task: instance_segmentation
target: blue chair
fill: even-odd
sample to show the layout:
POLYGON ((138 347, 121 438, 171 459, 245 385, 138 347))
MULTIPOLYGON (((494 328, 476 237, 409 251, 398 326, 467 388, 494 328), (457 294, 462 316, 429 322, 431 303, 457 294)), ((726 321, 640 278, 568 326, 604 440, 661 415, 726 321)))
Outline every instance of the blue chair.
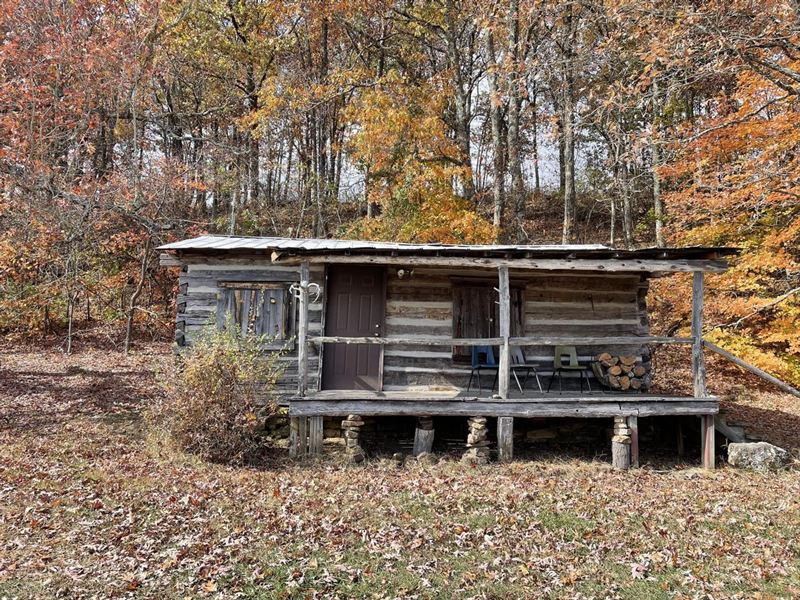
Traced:
POLYGON ((479 392, 482 391, 480 375, 482 370, 494 371, 496 381, 499 367, 495 359, 494 351, 491 346, 473 346, 471 352, 471 371, 467 389, 469 391, 475 374, 477 373, 477 379, 479 392))

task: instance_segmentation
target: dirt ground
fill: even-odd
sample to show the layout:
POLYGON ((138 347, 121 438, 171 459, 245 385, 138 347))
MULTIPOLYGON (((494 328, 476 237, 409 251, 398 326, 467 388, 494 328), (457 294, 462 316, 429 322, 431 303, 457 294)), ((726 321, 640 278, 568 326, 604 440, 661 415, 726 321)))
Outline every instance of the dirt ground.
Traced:
MULTIPOLYGON (((157 377, 168 375, 171 356, 167 344, 147 344, 128 357, 112 349, 82 348, 74 355, 0 342, 0 598, 787 598, 800 597, 800 469, 764 476, 723 467, 709 473, 687 465, 650 465, 625 473, 612 471, 603 459, 552 456, 472 468, 447 458, 429 468, 412 464, 398 470, 389 460, 373 458, 363 466, 347 466, 332 456, 292 463, 281 450, 259 467, 231 467, 208 464, 176 451, 144 427, 140 411, 160 393, 157 377)), ((740 422, 797 452, 800 447, 800 401, 755 387, 737 372, 724 381, 725 409, 740 422)))

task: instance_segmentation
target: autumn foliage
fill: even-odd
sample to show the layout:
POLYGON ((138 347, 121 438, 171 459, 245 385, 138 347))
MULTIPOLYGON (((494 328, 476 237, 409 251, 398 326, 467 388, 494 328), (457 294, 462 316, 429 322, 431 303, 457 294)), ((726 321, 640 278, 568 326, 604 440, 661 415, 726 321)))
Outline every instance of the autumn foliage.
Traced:
MULTIPOLYGON (((157 267, 157 246, 196 233, 369 238, 424 242, 601 242, 630 247, 666 244, 736 245, 744 250, 729 273, 710 280, 707 334, 717 343, 775 374, 799 384, 798 347, 798 120, 800 81, 796 5, 786 0, 644 4, 627 0, 600 3, 512 0, 508 2, 210 2, 78 0, 73 2, 0 1, 0 72, 0 329, 7 334, 59 334, 69 349, 75 333, 99 324, 123 348, 139 335, 169 336, 175 274, 157 267)), ((685 283, 654 287, 655 323, 668 331, 688 327, 685 283)))

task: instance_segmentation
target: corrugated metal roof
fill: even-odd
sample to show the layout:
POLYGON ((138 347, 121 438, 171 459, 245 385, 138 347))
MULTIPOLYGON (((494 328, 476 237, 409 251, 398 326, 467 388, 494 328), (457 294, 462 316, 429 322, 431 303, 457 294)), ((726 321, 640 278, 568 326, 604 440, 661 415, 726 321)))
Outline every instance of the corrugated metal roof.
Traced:
POLYGON ((547 251, 605 250, 610 247, 600 244, 558 245, 490 245, 442 244, 419 244, 331 239, 299 239, 268 237, 246 237, 206 235, 161 246, 159 250, 205 250, 250 249, 254 250, 277 249, 309 251, 327 250, 331 251, 366 250, 423 252, 446 251, 462 252, 547 251))
POLYGON ((311 256, 343 254, 369 255, 476 257, 600 259, 657 259, 661 260, 694 259, 706 260, 737 254, 736 248, 720 247, 650 248, 622 250, 599 244, 559 245, 508 245, 420 244, 353 240, 327 239, 225 236, 205 235, 164 245, 158 249, 177 254, 205 254, 261 252, 278 251, 282 253, 311 256))

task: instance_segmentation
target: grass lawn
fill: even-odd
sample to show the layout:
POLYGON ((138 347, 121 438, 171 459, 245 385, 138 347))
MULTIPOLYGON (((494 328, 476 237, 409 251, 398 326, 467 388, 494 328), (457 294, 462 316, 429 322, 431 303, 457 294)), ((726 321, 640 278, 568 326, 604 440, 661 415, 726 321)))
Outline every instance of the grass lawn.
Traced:
POLYGON ((362 466, 342 466, 333 458, 293 463, 281 452, 261 468, 235 468, 206 464, 168 449, 144 429, 139 410, 158 392, 153 371, 170 360, 167 346, 154 345, 127 358, 115 352, 87 349, 67 358, 55 351, 5 348, 0 354, 0 598, 501 598, 800 598, 800 470, 763 475, 722 468, 712 473, 686 467, 615 472, 602 462, 551 459, 472 468, 448 459, 432 467, 410 466, 398 471, 389 461, 373 460, 362 466))

